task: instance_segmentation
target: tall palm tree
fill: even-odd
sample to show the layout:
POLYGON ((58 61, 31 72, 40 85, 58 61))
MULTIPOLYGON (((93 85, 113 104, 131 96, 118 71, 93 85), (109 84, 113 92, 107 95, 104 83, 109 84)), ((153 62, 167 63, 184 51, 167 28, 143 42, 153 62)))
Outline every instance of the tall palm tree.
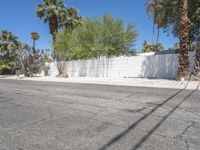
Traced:
POLYGON ((156 41, 156 45, 157 43, 158 45, 160 30, 159 24, 160 18, 161 13, 162 15, 161 11, 162 9, 161 7, 160 0, 148 0, 146 4, 147 6, 147 14, 148 14, 151 19, 152 17, 153 22, 152 31, 152 45, 154 45, 155 43, 155 39, 154 41, 155 35, 155 27, 157 30, 156 41), (157 28, 156 27, 157 25, 157 28))
POLYGON ((9 58, 10 53, 16 49, 14 48, 17 48, 19 42, 18 41, 16 36, 12 34, 13 33, 6 30, 2 30, 0 33, 0 52, 2 52, 5 57, 8 58, 9 58))
POLYGON ((200 80, 200 14, 199 16, 200 12, 200 3, 195 2, 197 1, 188 1, 190 2, 189 5, 189 6, 193 6, 197 7, 193 10, 195 10, 195 13, 193 13, 192 22, 195 22, 195 24, 193 24, 194 29, 195 28, 197 27, 198 30, 195 31, 197 32, 193 32, 192 31, 193 35, 198 34, 194 37, 197 37, 198 42, 197 43, 197 49, 195 55, 195 64, 193 74, 194 74, 193 79, 196 80, 200 80))
POLYGON ((190 24, 188 16, 188 0, 180 0, 180 46, 179 65, 178 69, 177 80, 181 80, 179 79, 184 78, 187 80, 189 80, 190 76, 189 61, 188 50, 189 52, 189 32, 190 24))
POLYGON ((36 32, 32 32, 31 35, 31 37, 33 41, 33 49, 35 52, 35 48, 36 42, 40 37, 40 35, 36 32))
POLYGON ((62 17, 60 25, 60 27, 66 28, 69 31, 71 31, 76 28, 82 24, 83 19, 79 14, 78 10, 75 8, 74 8, 70 7, 72 8, 67 8, 66 11, 65 10, 62 14, 62 17))
POLYGON ((44 19, 44 22, 49 24, 49 26, 50 34, 51 34, 53 38, 53 42, 55 42, 56 38, 56 34, 58 31, 60 20, 61 18, 61 14, 66 11, 66 9, 64 5, 63 1, 59 0, 44 0, 44 2, 43 4, 39 4, 37 7, 37 11, 36 12, 37 16, 44 19))
POLYGON ((200 34, 199 36, 198 45, 196 53, 196 57, 194 70, 194 74, 197 78, 199 81, 200 77, 200 34))
POLYGON ((160 31, 160 27, 158 25, 157 28, 157 33, 156 44, 159 44, 160 31))

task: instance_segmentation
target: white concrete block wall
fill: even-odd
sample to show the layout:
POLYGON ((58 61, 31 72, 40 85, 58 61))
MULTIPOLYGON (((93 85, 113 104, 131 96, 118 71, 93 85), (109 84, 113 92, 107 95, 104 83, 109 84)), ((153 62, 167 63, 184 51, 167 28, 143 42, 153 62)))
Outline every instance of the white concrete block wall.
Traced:
MULTIPOLYGON (((135 78, 160 78, 173 79, 176 77, 178 65, 178 54, 164 54, 162 55, 139 56, 127 57, 105 58, 105 57, 97 59, 85 60, 70 61, 66 63, 66 67, 68 72, 69 77, 95 77, 116 78, 132 77, 135 78)), ((56 62, 50 64, 51 70, 51 76, 56 76, 58 73, 56 65, 56 62)), ((194 53, 189 53, 190 59, 190 64, 191 70, 194 66, 194 53)))
POLYGON ((52 62, 51 64, 50 62, 50 69, 49 73, 51 77, 54 77, 58 75, 57 63, 56 62, 52 62))

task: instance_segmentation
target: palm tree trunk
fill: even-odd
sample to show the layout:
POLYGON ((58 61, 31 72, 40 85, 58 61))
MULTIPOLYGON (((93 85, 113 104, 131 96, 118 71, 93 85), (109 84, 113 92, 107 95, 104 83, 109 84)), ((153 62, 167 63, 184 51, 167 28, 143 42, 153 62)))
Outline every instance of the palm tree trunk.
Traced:
POLYGON ((189 50, 189 27, 190 25, 188 15, 188 0, 180 0, 181 4, 180 2, 180 44, 179 65, 178 69, 177 80, 181 80, 181 78, 185 78, 185 80, 189 80, 190 78, 189 60, 188 52, 189 50))
POLYGON ((153 19, 153 23, 152 36, 152 45, 154 45, 154 41, 155 29, 155 21, 153 19))
POLYGON ((33 40, 33 53, 36 53, 35 44, 36 44, 36 40, 33 40))
MULTIPOLYGON (((159 0, 154 0, 154 24, 156 24, 158 19, 159 18, 157 18, 159 13, 158 10, 158 6, 157 6, 159 2, 159 0)), ((160 29, 158 25, 157 26, 157 31, 156 40, 156 44, 158 44, 159 39, 160 29)))
POLYGON ((157 35, 156 44, 158 44, 159 40, 160 33, 160 29, 161 28, 157 27, 157 35))
POLYGON ((56 40, 56 33, 54 33, 52 34, 53 44, 54 44, 56 40))
POLYGON ((52 34, 53 42, 52 40, 53 53, 53 58, 54 60, 58 60, 58 58, 56 54, 55 44, 56 42, 56 37, 55 33, 52 34))
POLYGON ((50 17, 49 24, 50 34, 52 35, 53 41, 53 45, 55 43, 56 39, 56 34, 58 31, 58 22, 56 17, 52 17, 51 19, 50 17))
POLYGON ((37 41, 33 40, 33 47, 35 50, 35 42, 37 41))
POLYGON ((196 60, 195 58, 195 64, 194 71, 195 79, 200 80, 200 34, 199 37, 197 50, 195 56, 196 60))
POLYGON ((53 47, 53 58, 56 59, 57 59, 55 47, 54 46, 56 42, 56 36, 58 29, 58 23, 55 17, 53 18, 51 18, 49 22, 50 34, 52 35, 53 41, 52 43, 53 47))

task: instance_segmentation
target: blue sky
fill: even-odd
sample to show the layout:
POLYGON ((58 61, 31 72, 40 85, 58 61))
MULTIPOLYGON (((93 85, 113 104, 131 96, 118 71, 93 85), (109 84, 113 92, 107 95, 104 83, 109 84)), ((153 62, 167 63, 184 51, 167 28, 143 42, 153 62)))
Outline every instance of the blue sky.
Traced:
MULTIPOLYGON (((145 4, 146 0, 64 0, 65 4, 70 7, 72 6, 77 8, 80 12, 80 15, 85 17, 96 16, 101 16, 105 13, 108 13, 115 17, 119 17, 124 19, 125 23, 131 22, 135 24, 138 32, 139 32, 139 37, 137 38, 136 47, 137 51, 140 51, 143 41, 146 40, 151 43, 152 33, 152 21, 148 19, 146 13, 145 4)), ((8 29, 8 30, 13 32, 21 41, 27 43, 31 45, 32 41, 30 37, 31 32, 35 31, 40 33, 41 39, 37 43, 37 48, 51 48, 51 35, 49 34, 49 30, 48 25, 43 23, 43 21, 36 17, 35 11, 37 4, 42 3, 44 0, 0 0, 0 30, 4 29, 8 29)), ((160 42, 164 44, 165 49, 169 48, 179 40, 171 35, 167 36, 167 34, 161 32, 160 38, 160 42)))

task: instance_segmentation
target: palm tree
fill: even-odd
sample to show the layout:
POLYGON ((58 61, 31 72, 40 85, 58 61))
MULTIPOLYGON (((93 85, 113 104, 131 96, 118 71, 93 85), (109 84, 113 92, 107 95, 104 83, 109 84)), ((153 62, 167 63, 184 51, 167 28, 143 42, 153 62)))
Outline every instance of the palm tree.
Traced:
POLYGON ((162 19, 160 18, 164 17, 161 15, 163 15, 162 11, 163 13, 163 7, 161 3, 161 0, 154 0, 153 10, 154 12, 154 21, 157 26, 157 30, 156 41, 157 46, 159 43, 160 30, 160 26, 162 23, 162 19))
POLYGON ((196 57, 194 70, 194 74, 197 78, 199 81, 200 77, 200 34, 199 36, 198 45, 196 53, 196 57))
POLYGON ((159 24, 161 12, 162 9, 160 4, 160 0, 148 0, 146 4, 147 6, 147 14, 148 14, 151 19, 152 17, 153 22, 152 31, 152 45, 154 45, 155 44, 154 40, 155 36, 155 27, 157 30, 156 41, 156 45, 157 43, 158 45, 159 39, 160 29, 159 24), (156 27, 157 25, 157 28, 156 27))
POLYGON ((193 74, 194 74, 193 79, 196 80, 200 80, 200 14, 199 16, 200 10, 200 4, 195 2, 196 1, 188 1, 191 2, 190 6, 194 6, 194 4, 196 8, 195 9, 195 13, 193 13, 192 22, 195 22, 196 24, 197 25, 193 24, 194 28, 198 27, 197 28, 199 29, 195 30, 198 32, 195 33, 194 31, 193 34, 194 36, 196 33, 197 41, 198 41, 197 44, 197 49, 195 55, 195 64, 193 74))
POLYGON ((190 24, 188 16, 188 0, 180 0, 180 46, 179 65, 178 69, 177 80, 181 80, 179 79, 184 78, 187 80, 189 80, 190 76, 189 61, 188 50, 189 52, 189 32, 190 24))
POLYGON ((6 30, 2 30, 0 33, 0 52, 2 52, 5 57, 5 58, 9 58, 10 53, 14 51, 12 50, 15 50, 15 47, 16 49, 19 43, 16 36, 12 34, 13 33, 6 30))
POLYGON ((71 8, 73 7, 66 9, 67 10, 62 13, 62 17, 60 25, 60 27, 66 28, 68 31, 72 31, 73 30, 82 24, 82 20, 83 20, 81 16, 79 14, 78 10, 75 8, 71 8))
POLYGON ((32 32, 31 35, 31 37, 33 41, 33 49, 35 52, 35 48, 36 42, 40 37, 40 35, 36 32, 32 32))
POLYGON ((44 18, 44 22, 49 24, 49 26, 50 34, 51 34, 53 38, 53 42, 55 42, 56 38, 56 34, 58 31, 59 25, 61 18, 61 14, 66 11, 66 9, 64 5, 63 1, 57 0, 44 0, 44 4, 40 4, 37 6, 37 10, 36 12, 38 17, 43 18, 44 18))

